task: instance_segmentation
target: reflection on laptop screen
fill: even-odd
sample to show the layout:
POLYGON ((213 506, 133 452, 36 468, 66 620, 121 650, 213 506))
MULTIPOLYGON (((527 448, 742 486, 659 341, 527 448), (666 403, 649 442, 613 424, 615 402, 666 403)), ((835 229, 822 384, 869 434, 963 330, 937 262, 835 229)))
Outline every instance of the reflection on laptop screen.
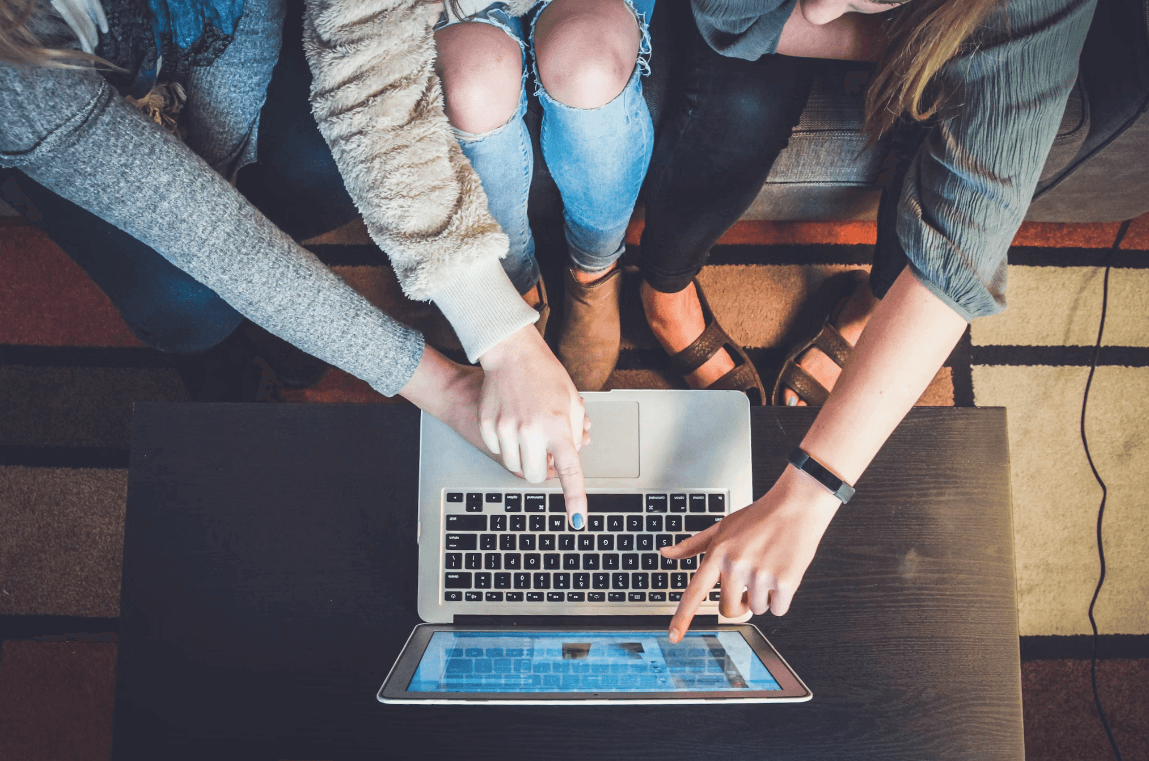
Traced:
POLYGON ((435 632, 407 689, 411 692, 439 692, 506 693, 665 692, 677 693, 756 690, 761 691, 781 690, 778 684, 742 636, 735 631, 689 632, 678 644, 671 644, 664 632, 644 631, 636 632, 435 632))

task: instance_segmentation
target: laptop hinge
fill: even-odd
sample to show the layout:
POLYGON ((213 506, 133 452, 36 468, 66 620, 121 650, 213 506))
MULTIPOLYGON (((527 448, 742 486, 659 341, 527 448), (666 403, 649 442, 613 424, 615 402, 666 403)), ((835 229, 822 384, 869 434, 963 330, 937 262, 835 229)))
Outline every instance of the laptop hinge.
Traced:
MULTIPOLYGON (((495 626, 503 628, 511 626, 577 629, 590 626, 633 627, 667 629, 672 617, 649 615, 559 616, 533 615, 513 616, 455 615, 453 620, 455 625, 472 627, 495 626)), ((714 626, 717 622, 717 616, 705 616, 699 615, 694 618, 694 626, 714 626)))

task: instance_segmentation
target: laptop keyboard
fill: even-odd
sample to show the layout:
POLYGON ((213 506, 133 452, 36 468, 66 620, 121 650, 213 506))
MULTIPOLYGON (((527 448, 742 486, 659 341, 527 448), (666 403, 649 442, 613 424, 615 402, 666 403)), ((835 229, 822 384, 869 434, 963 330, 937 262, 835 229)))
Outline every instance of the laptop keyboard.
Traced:
MULTIPOLYGON (((444 602, 573 603, 651 603, 664 605, 678 602, 698 566, 699 557, 678 560, 661 557, 659 549, 679 542, 721 520, 727 512, 726 494, 713 492, 588 494, 588 525, 578 532, 569 527, 562 493, 447 491, 444 525, 444 602)), ((719 591, 711 591, 710 600, 718 601, 719 591)))

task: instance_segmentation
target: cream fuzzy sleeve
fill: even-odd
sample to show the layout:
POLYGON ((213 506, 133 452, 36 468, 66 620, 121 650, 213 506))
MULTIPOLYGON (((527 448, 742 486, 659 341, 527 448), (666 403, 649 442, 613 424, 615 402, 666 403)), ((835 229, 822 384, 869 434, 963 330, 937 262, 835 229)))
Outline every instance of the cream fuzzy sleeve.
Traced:
POLYGON ((313 74, 312 108, 321 132, 330 146, 346 186, 364 218, 372 239, 388 254, 405 293, 411 298, 434 301, 452 324, 472 362, 504 338, 537 319, 537 313, 523 302, 502 270, 499 259, 507 253, 508 240, 490 216, 481 183, 458 146, 444 112, 440 82, 434 70, 435 48, 432 29, 436 7, 422 0, 309 0, 304 23, 304 47, 313 74))

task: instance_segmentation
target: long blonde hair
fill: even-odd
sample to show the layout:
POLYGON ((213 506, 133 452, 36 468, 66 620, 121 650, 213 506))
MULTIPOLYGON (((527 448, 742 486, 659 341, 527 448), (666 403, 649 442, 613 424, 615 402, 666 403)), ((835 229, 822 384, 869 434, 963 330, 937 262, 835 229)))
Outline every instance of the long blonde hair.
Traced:
POLYGON ((866 127, 875 137, 889 130, 904 114, 917 121, 923 121, 933 116, 949 95, 933 84, 934 77, 945 64, 968 48, 976 31, 993 11, 1000 7, 1004 15, 1004 0, 912 0, 890 12, 886 34, 890 42, 885 55, 879 62, 867 93, 866 106, 866 127))
POLYGON ((53 48, 44 44, 45 32, 51 32, 50 36, 68 33, 66 25, 37 0, 0 0, 0 62, 66 68, 73 68, 92 64, 103 67, 116 68, 102 59, 79 50, 53 48))

